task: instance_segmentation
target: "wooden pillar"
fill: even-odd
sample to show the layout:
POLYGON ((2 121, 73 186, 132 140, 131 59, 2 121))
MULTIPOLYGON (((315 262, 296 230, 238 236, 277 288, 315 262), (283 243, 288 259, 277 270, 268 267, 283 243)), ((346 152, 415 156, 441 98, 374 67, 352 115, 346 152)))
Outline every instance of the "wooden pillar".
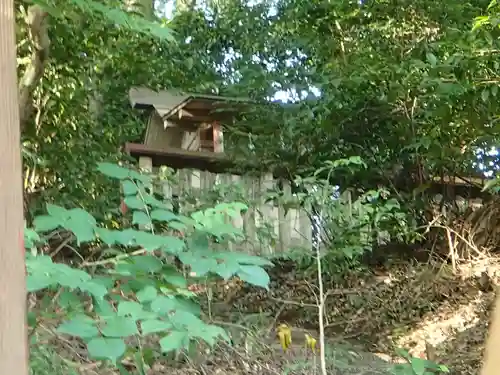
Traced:
POLYGON ((219 153, 225 152, 224 151, 224 144, 222 127, 219 123, 215 121, 212 125, 213 132, 214 148, 214 152, 219 153))
MULTIPOLYGON (((0 158, 1 162, 0 175, 0 374, 11 374, 28 375, 28 361, 26 315, 26 290, 25 267, 23 208, 22 169, 20 147, 20 114, 16 66, 16 54, 14 4, 12 0, 1 0, 0 5, 0 87, 0 158)), ((28 12, 34 17, 38 16, 42 22, 46 14, 37 4, 29 7, 28 12)), ((26 111, 25 107, 21 111, 26 111)))
MULTIPOLYGON (((139 160, 139 168, 141 172, 149 173, 153 173, 153 168, 152 159, 149 157, 140 157, 139 160)), ((139 225, 140 230, 147 231, 152 231, 153 229, 152 225, 150 224, 148 225, 139 225)), ((145 184, 145 188, 149 190, 149 192, 145 192, 151 194, 153 193, 153 186, 150 184, 145 184)))

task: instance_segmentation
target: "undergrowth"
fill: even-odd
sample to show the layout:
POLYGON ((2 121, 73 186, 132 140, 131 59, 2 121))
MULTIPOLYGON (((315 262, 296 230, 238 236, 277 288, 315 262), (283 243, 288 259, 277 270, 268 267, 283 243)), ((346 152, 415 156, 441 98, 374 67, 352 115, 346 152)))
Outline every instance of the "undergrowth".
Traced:
POLYGON ((31 345, 30 348, 30 362, 29 360, 30 375, 78 375, 77 371, 63 360, 57 353, 57 348, 49 345, 31 345))
MULTIPOLYGON (((269 289, 270 278, 264 267, 272 267, 273 263, 268 259, 227 250, 231 245, 245 240, 245 234, 232 223, 249 208, 242 202, 220 203, 184 214, 176 212, 172 203, 152 194, 151 189, 156 177, 106 162, 98 165, 99 172, 119 181, 124 195, 123 202, 130 212, 112 227, 103 225, 82 208, 67 209, 53 204, 46 205, 47 214, 35 217, 34 228, 26 229, 25 242, 28 250, 26 260, 28 291, 36 301, 36 309, 30 312, 30 330, 34 332, 49 319, 53 325, 47 329, 57 338, 66 337, 85 346, 89 359, 101 361, 125 374, 146 374, 161 357, 174 362, 191 360, 201 353, 207 355, 215 353, 221 341, 230 346, 234 341, 225 327, 212 321, 211 314, 200 307, 200 298, 210 298, 212 289, 221 281, 228 282, 232 277, 260 288, 269 289), (94 251, 76 267, 56 262, 40 250, 54 231, 71 232, 77 245, 88 244, 94 251), (133 365, 123 366, 124 359, 133 365)), ((396 200, 387 199, 383 191, 371 191, 354 199, 349 195, 332 201, 330 192, 334 191, 328 180, 298 179, 295 184, 303 186, 307 193, 297 195, 304 207, 323 207, 319 212, 322 229, 321 244, 325 248, 305 257, 305 269, 315 267, 318 277, 317 303, 321 334, 317 338, 309 337, 307 343, 314 362, 302 366, 315 371, 317 360, 324 375, 329 361, 323 329, 326 294, 323 290, 322 274, 338 273, 341 260, 354 262, 369 249, 374 233, 381 231, 388 222, 404 222, 396 200)), ((45 344, 37 343, 33 334, 34 344, 31 355, 31 373, 71 373, 71 367, 45 344)), ((404 367, 398 374, 425 375, 429 367, 442 372, 445 368, 420 359, 408 358, 409 367, 404 367)), ((282 349, 286 351, 291 339, 285 327, 280 334, 282 349)), ((363 165, 358 159, 326 166, 333 169, 350 165, 363 165)))

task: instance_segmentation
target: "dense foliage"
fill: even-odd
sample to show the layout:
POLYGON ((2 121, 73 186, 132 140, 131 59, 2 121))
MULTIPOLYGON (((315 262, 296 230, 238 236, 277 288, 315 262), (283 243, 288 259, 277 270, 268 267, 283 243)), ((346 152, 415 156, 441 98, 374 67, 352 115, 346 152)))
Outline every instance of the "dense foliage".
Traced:
MULTIPOLYGON (((351 156, 361 156, 369 168, 344 182, 368 186, 376 184, 390 187, 395 173, 403 170, 423 180, 431 174, 469 174, 477 153, 497 144, 498 30, 496 18, 499 6, 483 1, 457 2, 399 1, 390 4, 383 1, 346 2, 308 1, 285 1, 254 4, 228 0, 206 3, 204 9, 178 10, 170 20, 161 15, 154 27, 127 21, 125 14, 93 2, 51 4, 47 34, 50 44, 42 78, 33 90, 32 111, 28 124, 23 130, 27 191, 42 194, 36 202, 57 197, 70 205, 101 205, 103 200, 117 199, 104 181, 91 176, 92 165, 99 161, 118 159, 123 142, 140 140, 144 129, 142 114, 129 108, 126 94, 132 85, 145 85, 152 88, 179 88, 187 91, 216 93, 264 100, 282 91, 297 95, 296 105, 256 107, 243 121, 227 125, 227 148, 240 158, 254 158, 267 165, 284 167, 293 175, 314 171, 326 161, 351 156), (89 192, 95 199, 94 203, 87 201, 81 191, 89 192)), ((26 4, 18 2, 20 75, 38 41, 27 29, 26 4)), ((340 175, 336 177, 340 183, 348 177, 340 175)), ((152 3, 142 2, 142 9, 152 3)))

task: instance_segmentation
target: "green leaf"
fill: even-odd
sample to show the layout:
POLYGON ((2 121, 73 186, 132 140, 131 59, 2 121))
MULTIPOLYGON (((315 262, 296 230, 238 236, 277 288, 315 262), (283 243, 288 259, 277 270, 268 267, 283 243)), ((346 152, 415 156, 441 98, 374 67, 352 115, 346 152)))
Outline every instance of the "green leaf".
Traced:
POLYGON ((262 287, 269 290, 269 285, 270 279, 268 274, 262 267, 251 265, 253 266, 242 265, 237 273, 237 275, 241 280, 253 285, 262 287))
POLYGON ((187 241, 188 243, 188 247, 191 252, 195 252, 201 254, 202 254, 208 250, 210 246, 210 242, 208 237, 206 233, 200 232, 196 232, 191 236, 189 237, 187 241))
POLYGON ((488 87, 484 88, 481 94, 481 97, 482 101, 486 103, 488 100, 490 92, 488 88, 486 88, 488 87))
POLYGON ((144 201, 152 207, 155 208, 159 208, 168 210, 172 210, 172 204, 168 202, 162 202, 158 200, 151 195, 147 194, 143 196, 144 201))
POLYGON ((160 209, 156 209, 151 212, 151 219, 165 222, 169 222, 174 220, 178 220, 178 218, 176 214, 168 210, 160 209))
MULTIPOLYGON (((192 218, 182 215, 178 215, 178 220, 188 226, 192 226, 196 223, 192 218)), ((175 223, 176 222, 171 222, 170 225, 175 223)))
POLYGON ((151 310, 155 312, 160 313, 167 315, 175 311, 178 307, 178 306, 177 302, 175 298, 171 296, 167 297, 168 296, 159 296, 154 300, 152 301, 151 306, 151 310))
POLYGON ((175 327, 184 329, 188 330, 199 329, 206 324, 196 315, 184 310, 178 310, 170 316, 170 320, 175 327))
POLYGON ((75 236, 77 240, 78 245, 84 243, 94 241, 95 237, 94 227, 87 222, 82 221, 75 218, 71 218, 64 223, 64 228, 72 232, 75 236))
POLYGON ((176 299, 178 311, 182 311, 187 312, 198 317, 201 316, 201 308, 200 304, 190 299, 178 296, 174 297, 176 299))
POLYGON ((131 209, 138 210, 143 210, 146 208, 145 204, 142 200, 135 196, 128 196, 124 198, 124 202, 127 207, 131 209))
POLYGON ((205 213, 202 211, 196 211, 191 214, 191 218, 196 222, 200 223, 202 222, 206 219, 205 217, 205 213))
POLYGON ((213 255, 213 257, 221 261, 229 263, 236 262, 240 264, 248 265, 265 266, 273 266, 273 263, 266 259, 258 256, 250 255, 234 252, 221 252, 213 255))
POLYGON ((155 287, 151 286, 147 286, 142 289, 136 294, 137 299, 142 303, 149 302, 157 298, 158 294, 157 290, 155 287))
POLYGON ((172 236, 164 236, 163 239, 163 245, 162 245, 160 250, 161 250, 170 254, 176 255, 182 252, 186 246, 185 241, 179 238, 172 236))
POLYGON ((68 219, 70 215, 68 210, 60 206, 51 204, 47 204, 46 207, 48 214, 54 217, 59 219, 60 221, 64 221, 68 219))
POLYGON ((130 170, 129 173, 130 178, 137 181, 148 184, 151 183, 152 179, 152 176, 148 174, 138 172, 134 170, 130 170))
POLYGON ((409 360, 411 357, 409 353, 409 352, 402 348, 396 348, 395 351, 396 355, 397 355, 404 359, 409 360))
POLYGON ((491 86, 491 95, 494 97, 496 97, 498 93, 498 89, 499 87, 495 85, 493 86, 491 86))
POLYGON ((190 337, 195 337, 200 338, 212 347, 216 344, 218 338, 222 338, 224 340, 229 343, 231 341, 229 337, 225 331, 220 327, 213 325, 205 324, 199 327, 193 327, 195 328, 189 331, 190 337))
POLYGON ((171 267, 165 267, 161 274, 163 279, 168 283, 175 287, 180 288, 187 288, 187 281, 183 274, 176 270, 175 268, 171 267))
POLYGON ((108 271, 112 274, 116 274, 124 276, 132 276, 136 277, 137 271, 136 267, 128 262, 128 260, 124 260, 123 263, 117 263, 114 268, 115 269, 108 271))
POLYGON ((28 311, 27 316, 27 322, 29 327, 32 328, 36 326, 38 321, 37 318, 37 313, 33 311, 28 311))
POLYGON ((63 221, 56 217, 48 215, 42 215, 36 217, 33 222, 34 230, 41 233, 50 231, 54 230, 63 225, 64 221, 63 221))
POLYGON ((36 243, 41 242, 41 239, 38 233, 34 230, 30 228, 28 228, 24 227, 24 241, 25 247, 26 249, 30 249, 36 245, 36 243))
POLYGON ((151 234, 140 231, 139 231, 132 229, 127 229, 120 231, 116 231, 114 232, 116 236, 116 243, 125 246, 133 246, 137 244, 136 238, 139 236, 144 235, 151 235, 151 234))
POLYGON ((134 233, 134 239, 137 244, 142 247, 146 250, 151 252, 157 250, 162 246, 164 241, 162 236, 153 234, 148 232, 141 232, 139 231, 134 233))
POLYGON ((72 218, 83 221, 87 223, 92 226, 96 226, 97 222, 93 216, 86 211, 80 208, 77 208, 69 210, 69 216, 72 218))
POLYGON ((171 221, 168 223, 168 227, 175 230, 182 232, 186 230, 187 228, 187 226, 183 223, 176 221, 171 221))
POLYGON ((239 270, 240 264, 234 261, 225 261, 217 264, 213 271, 215 273, 225 280, 226 281, 230 279, 239 270))
POLYGON ((126 317, 116 317, 107 319, 103 327, 101 327, 101 331, 104 336, 111 337, 126 337, 138 334, 138 331, 135 319, 126 317))
POLYGON ((135 267, 139 271, 150 273, 154 273, 159 271, 163 268, 163 263, 157 257, 148 255, 140 255, 136 256, 129 257, 129 260, 135 267))
POLYGON ((189 343, 189 336, 187 332, 183 331, 172 331, 166 336, 160 340, 160 344, 162 352, 166 353, 182 349, 188 347, 189 343))
POLYGON ((114 317, 117 315, 116 314, 113 307, 109 301, 105 300, 97 300, 94 307, 96 313, 101 317, 114 317))
POLYGON ((123 301, 118 304, 117 313, 117 315, 120 316, 124 317, 128 316, 132 318, 137 319, 142 315, 143 311, 143 306, 139 303, 132 301, 123 301))
POLYGON ((149 217, 145 212, 141 211, 135 211, 134 210, 133 215, 132 223, 136 225, 140 225, 151 226, 151 221, 149 217))
POLYGON ((96 236, 102 241, 108 245, 114 245, 118 242, 117 241, 120 231, 110 230, 106 228, 99 228, 99 227, 94 229, 96 236))
POLYGON ((122 189, 124 195, 129 196, 134 195, 138 192, 138 188, 136 184, 130 180, 126 179, 128 180, 125 180, 121 181, 121 185, 122 189))
POLYGON ((121 357, 125 354, 126 350, 126 346, 125 342, 121 339, 115 338, 95 338, 88 342, 87 347, 88 352, 90 356, 95 359, 106 359, 112 361, 114 364, 121 357))
POLYGON ((162 332, 173 329, 173 325, 169 322, 164 321, 156 319, 151 319, 149 320, 145 320, 141 322, 141 326, 142 334, 145 335, 153 333, 162 332))
POLYGON ((61 324, 57 329, 57 333, 65 334, 85 339, 95 337, 99 335, 99 331, 92 320, 89 320, 80 318, 76 318, 61 324))
POLYGON ((100 283, 93 280, 90 280, 86 281, 82 281, 78 286, 78 288, 82 291, 87 293, 91 295, 98 300, 102 300, 108 293, 108 291, 106 287, 100 283))
POLYGON ((449 368, 445 365, 438 365, 439 371, 443 372, 444 373, 450 373, 450 372, 449 368))
POLYGON ((54 279, 51 274, 42 274, 39 273, 35 274, 29 274, 26 279, 27 283, 27 292, 31 293, 39 291, 47 288, 55 284, 54 279))
POLYGON ((210 272, 212 272, 216 269, 218 264, 216 258, 208 258, 202 254, 198 252, 194 253, 190 252, 184 252, 179 255, 179 260, 184 264, 190 266, 191 272, 195 274, 195 277, 202 277, 206 275, 210 272))
POLYGON ((104 162, 97 164, 97 170, 107 176, 113 178, 122 180, 128 178, 129 176, 129 170, 125 168, 115 164, 104 162))
POLYGON ((95 230, 97 224, 95 218, 88 213, 84 210, 80 209, 76 209, 69 211, 70 216, 64 225, 65 229, 69 230, 74 233, 77 239, 78 244, 85 242, 92 242, 95 238, 95 230))
POLYGON ((419 358, 415 357, 411 359, 411 363, 413 371, 415 375, 424 375, 426 368, 425 363, 426 365, 426 360, 419 358))
POLYGON ((410 363, 398 363, 393 366, 391 374, 394 375, 413 375, 413 371, 410 363))
POLYGON ((185 245, 183 241, 175 237, 156 235, 151 233, 138 231, 135 234, 135 239, 138 245, 142 246, 145 250, 150 251, 154 251, 160 249, 167 252, 175 254, 183 249, 185 245))
POLYGON ((110 289, 114 287, 115 281, 113 278, 106 276, 99 275, 95 275, 93 278, 93 282, 97 284, 101 285, 107 289, 110 289))
POLYGON ((429 62, 432 67, 435 67, 437 63, 437 59, 435 55, 429 52, 427 54, 426 52, 426 57, 428 62, 429 62))
POLYGON ((64 309, 77 309, 82 306, 82 304, 79 298, 73 292, 67 291, 62 291, 57 300, 59 306, 64 309))

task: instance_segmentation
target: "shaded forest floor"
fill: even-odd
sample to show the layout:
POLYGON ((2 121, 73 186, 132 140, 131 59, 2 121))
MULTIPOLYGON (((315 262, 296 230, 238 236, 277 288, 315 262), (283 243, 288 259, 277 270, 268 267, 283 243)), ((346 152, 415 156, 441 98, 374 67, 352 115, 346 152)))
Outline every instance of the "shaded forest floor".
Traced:
MULTIPOLYGON (((328 346, 327 356, 331 374, 390 374, 390 363, 398 360, 394 356, 396 348, 404 348, 414 356, 425 358, 431 352, 438 362, 448 366, 453 375, 478 375, 494 297, 493 288, 486 290, 480 274, 488 269, 493 286, 500 280, 500 259, 486 258, 461 264, 454 273, 449 265, 438 262, 416 263, 400 262, 367 271, 352 272, 342 280, 325 280, 324 285, 329 295, 326 305, 326 339, 328 346)), ((208 355, 202 354, 187 364, 175 367, 157 362, 150 374, 269 374, 317 374, 317 359, 305 349, 304 332, 317 337, 318 318, 314 294, 316 282, 313 272, 310 277, 299 276, 291 263, 283 262, 270 270, 271 286, 270 292, 237 284, 222 286, 209 306, 213 322, 221 324, 230 332, 234 342, 232 347, 221 347, 208 355), (292 327, 292 349, 284 353, 276 336, 275 327, 283 322, 292 327)), ((68 350, 69 345, 66 341, 60 355, 65 358, 72 357, 75 373, 92 374, 112 373, 84 359, 79 348, 68 350)), ((45 354, 37 352, 32 357, 32 361, 45 354)))

